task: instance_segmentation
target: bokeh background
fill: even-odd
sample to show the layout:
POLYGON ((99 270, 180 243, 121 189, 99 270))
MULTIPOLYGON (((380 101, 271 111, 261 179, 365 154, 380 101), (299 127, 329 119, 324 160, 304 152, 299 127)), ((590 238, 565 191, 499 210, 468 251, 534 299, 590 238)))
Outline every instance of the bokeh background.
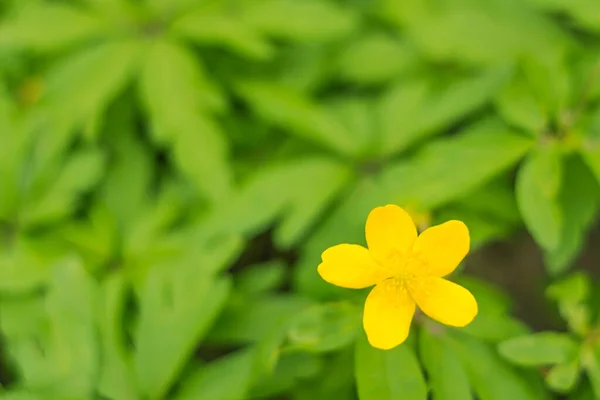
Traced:
POLYGON ((0 400, 276 400, 470 400, 600 399, 600 331, 597 327, 599 304, 593 273, 599 271, 597 219, 600 194, 600 2, 590 0, 0 0, 0 400), (364 243, 364 223, 371 208, 391 203, 407 208, 421 229, 451 219, 462 219, 472 231, 472 253, 452 278, 470 289, 479 301, 479 316, 465 329, 446 328, 419 314, 407 343, 384 353, 368 346, 360 322, 365 291, 340 290, 322 281, 316 272, 322 250, 339 243, 364 243))

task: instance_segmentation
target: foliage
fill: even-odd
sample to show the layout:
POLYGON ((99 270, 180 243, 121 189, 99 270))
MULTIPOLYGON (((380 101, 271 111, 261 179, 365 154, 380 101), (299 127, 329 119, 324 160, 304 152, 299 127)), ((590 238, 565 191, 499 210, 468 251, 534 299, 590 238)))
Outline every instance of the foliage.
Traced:
POLYGON ((5 0, 0 3, 0 331, 2 335, 1 400, 151 399, 206 400, 266 399, 415 400, 427 399, 538 400, 565 394, 575 400, 600 398, 599 306, 593 280, 574 269, 597 217, 600 198, 600 9, 596 0, 441 0, 437 1, 363 0, 5 0), (456 218, 470 228, 473 251, 491 242, 514 239, 526 228, 545 256, 548 308, 564 318, 564 330, 535 332, 513 315, 511 297, 489 282, 464 275, 452 277, 473 292, 479 303, 479 316, 465 329, 445 328, 421 316, 405 344, 387 352, 368 347, 360 320, 365 291, 341 291, 324 283, 315 272, 323 250, 336 243, 364 243, 364 221, 371 208, 393 202, 413 211, 425 225, 456 218))

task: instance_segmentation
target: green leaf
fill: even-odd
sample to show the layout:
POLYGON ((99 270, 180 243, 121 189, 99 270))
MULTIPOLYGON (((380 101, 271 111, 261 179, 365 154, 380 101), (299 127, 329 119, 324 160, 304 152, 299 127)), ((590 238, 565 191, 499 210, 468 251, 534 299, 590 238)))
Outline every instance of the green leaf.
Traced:
POLYGON ((173 33, 182 37, 193 41, 201 45, 214 45, 226 47, 244 57, 262 60, 271 57, 273 53, 273 49, 267 41, 256 31, 241 19, 220 10, 209 10, 201 8, 200 9, 186 13, 180 18, 175 21, 170 28, 173 33))
POLYGON ((354 372, 352 368, 348 368, 353 364, 354 348, 350 347, 342 351, 333 353, 328 357, 324 359, 323 371, 327 371, 327 379, 317 376, 298 387, 294 388, 294 395, 297 395, 298 400, 330 399, 343 400, 356 400, 356 391, 354 383, 354 372))
MULTIPOLYGON (((205 333, 218 315, 227 297, 230 287, 229 281, 223 277, 215 280, 203 278, 199 280, 201 286, 190 287, 183 290, 177 287, 167 287, 175 282, 161 282, 165 277, 153 272, 148 278, 148 282, 141 299, 142 310, 136 336, 137 351, 134 359, 140 391, 151 399, 160 399, 165 395, 193 350, 197 342, 205 333)), ((180 281, 177 285, 184 284, 180 281)))
POLYGON ((272 374, 265 379, 259 381, 253 388, 248 398, 255 399, 272 398, 290 391, 301 383, 307 381, 312 378, 323 376, 323 360, 310 353, 298 352, 284 353, 272 374))
POLYGON ((73 396, 80 396, 91 395, 97 372, 99 357, 99 351, 96 340, 96 324, 97 288, 96 283, 80 263, 75 260, 67 262, 56 270, 51 282, 51 288, 46 301, 49 319, 55 326, 56 351, 60 349, 60 353, 55 353, 53 357, 48 357, 49 367, 53 370, 60 367, 56 363, 56 359, 63 359, 62 368, 69 371, 67 380, 61 383, 55 381, 57 385, 57 394, 63 394, 73 396))
POLYGON ((428 390, 417 359, 411 347, 406 343, 386 351, 373 348, 367 341, 365 337, 357 341, 355 356, 355 374, 359 400, 426 400, 428 390))
POLYGON ((591 319, 591 311, 590 306, 587 301, 590 296, 591 290, 591 285, 588 276, 581 272, 577 272, 569 275, 561 280, 555 282, 548 286, 546 293, 549 297, 557 301, 561 316, 566 320, 571 331, 582 336, 586 335, 589 331, 591 319))
POLYGON ((109 213, 107 209, 101 206, 95 206, 89 212, 89 217, 82 221, 72 221, 57 232, 57 235, 64 239, 69 245, 77 249, 78 253, 86 263, 91 271, 96 271, 110 263, 117 252, 117 233, 116 224, 113 216, 109 213))
POLYGON ((103 359, 100 368, 97 387, 103 397, 118 399, 137 399, 137 391, 135 385, 135 377, 131 355, 126 347, 125 342, 123 321, 127 298, 127 284, 122 274, 114 274, 103 282, 102 293, 102 302, 100 308, 99 322, 100 330, 100 340, 103 359))
POLYGON ((187 377, 183 381, 177 395, 175 396, 175 400, 195 400, 200 399, 223 400, 242 400, 246 398, 252 380, 253 372, 252 368, 256 353, 253 348, 249 348, 231 353, 207 364, 201 365, 187 377))
POLYGON ((206 194, 211 201, 216 202, 224 199, 230 194, 232 179, 230 167, 227 158, 227 144, 223 133, 207 113, 222 110, 225 104, 221 94, 204 74, 200 63, 188 49, 177 43, 164 40, 158 40, 153 43, 147 54, 141 75, 140 88, 142 99, 151 117, 156 140, 173 145, 174 161, 201 191, 206 194))
POLYGON ((525 366, 535 366, 559 364, 570 361, 575 357, 578 349, 578 345, 569 335, 552 332, 541 332, 513 338, 505 341, 499 344, 498 349, 501 355, 514 363, 525 366))
POLYGON ((479 312, 473 321, 464 327, 460 331, 483 341, 497 342, 521 335, 527 334, 530 331, 524 323, 510 316, 512 305, 510 300, 507 295, 492 285, 486 282, 464 276, 455 278, 455 282, 471 291, 477 300, 479 312))
POLYGON ((547 295, 551 298, 560 302, 569 303, 578 303, 587 300, 591 292, 591 284, 588 276, 582 272, 575 272, 562 279, 551 284, 546 290, 547 295))
POLYGON ((580 372, 579 360, 569 362, 556 365, 550 369, 546 377, 546 382, 550 388, 560 393, 568 393, 573 389, 579 380, 580 372))
POLYGON ((103 154, 95 150, 77 152, 67 159, 58 176, 51 182, 45 182, 46 190, 35 196, 28 198, 21 212, 21 221, 28 226, 50 223, 65 217, 74 211, 74 207, 80 195, 95 185, 103 173, 104 161, 103 154))
POLYGON ((148 194, 151 190, 152 179, 155 168, 153 161, 151 148, 136 136, 134 111, 129 102, 116 103, 114 108, 107 115, 108 120, 106 132, 120 132, 111 138, 112 146, 112 154, 111 161, 107 168, 106 178, 100 190, 99 196, 121 227, 130 226, 134 222, 148 202, 148 194), (128 193, 124 197, 123 193, 128 193))
POLYGON ((265 82, 247 82, 240 83, 237 87, 238 93, 242 96, 251 108, 263 119, 280 127, 286 131, 330 148, 344 155, 354 155, 360 150, 352 136, 340 122, 332 118, 319 107, 301 94, 286 87, 265 82))
POLYGON ((129 82, 136 70, 140 61, 141 47, 137 41, 129 40, 120 40, 102 43, 71 54, 63 59, 57 66, 51 69, 45 80, 44 95, 43 100, 48 119, 60 129, 68 130, 81 127, 85 122, 97 118, 104 112, 111 102, 124 88, 129 82))
POLYGON ((541 136, 543 130, 549 122, 549 117, 548 112, 536 97, 529 84, 526 78, 519 74, 515 76, 512 80, 499 94, 496 98, 496 106, 500 114, 511 124, 523 129, 534 136, 541 136))
POLYGON ((420 330, 419 341, 419 351, 420 357, 428 377, 429 386, 431 387, 432 397, 436 400, 469 400, 473 399, 468 377, 460 360, 454 349, 446 340, 444 329, 438 325, 423 325, 420 330))
POLYGON ((232 172, 227 157, 227 145, 224 138, 224 134, 214 121, 206 117, 198 116, 194 117, 191 116, 177 133, 173 149, 175 161, 183 172, 199 190, 206 194, 209 200, 215 203, 224 200, 231 195, 232 187, 232 172))
POLYGON ((595 396, 592 389, 590 385, 578 385, 575 389, 575 390, 570 393, 571 398, 574 400, 595 400, 595 396))
POLYGON ((422 51, 430 58, 439 62, 457 62, 462 64, 493 65, 527 54, 539 57, 546 57, 559 51, 568 43, 567 35, 548 18, 524 6, 521 2, 509 1, 480 2, 476 1, 442 1, 435 10, 429 3, 413 2, 398 3, 394 0, 383 0, 379 14, 384 18, 389 20, 420 45, 422 51), (490 23, 489 15, 494 15, 494 23, 490 23))
MULTIPOLYGON (((197 7, 198 1, 196 0, 147 0, 146 4, 151 8, 154 15, 179 15, 191 12, 196 5, 197 7)), ((111 0, 114 1, 124 1, 122 0, 111 0)))
POLYGON ((595 398, 600 397, 600 349, 592 344, 587 346, 583 347, 581 357, 581 364, 587 375, 590 383, 592 387, 595 398))
POLYGON ((369 157, 376 156, 376 148, 378 140, 377 127, 375 115, 375 108, 372 99, 366 96, 360 95, 351 95, 346 94, 328 100, 326 105, 328 112, 345 126, 348 131, 355 139, 360 149, 365 149, 361 153, 363 159, 368 159, 369 157))
MULTIPOLYGON (((0 252, 0 290, 10 293, 17 293, 27 291, 38 288, 48 279, 55 267, 54 263, 55 259, 47 253, 46 249, 34 240, 24 235, 15 233, 11 248, 3 248, 0 252)), ((11 238, 9 233, 8 238, 11 238)))
POLYGON ((0 399, 5 400, 42 400, 41 396, 33 394, 29 391, 21 390, 23 391, 16 390, 12 390, 7 392, 2 392, 0 395, 0 399))
POLYGON ((416 205, 424 209, 434 208, 460 197, 514 165, 533 145, 532 141, 516 134, 501 124, 486 120, 468 128, 460 135, 431 142, 409 160, 390 165, 380 174, 379 181, 389 194, 388 200, 397 204, 416 205))
MULTIPOLYGON (((284 349, 285 333, 290 321, 290 315, 286 317, 277 319, 275 323, 269 324, 269 330, 265 330, 265 334, 256 341, 257 356, 253 367, 257 376, 268 377, 266 383, 259 384, 259 391, 262 389, 261 386, 284 386, 288 383, 273 382, 276 378, 275 373, 281 370, 281 361, 286 360, 286 353, 284 349)), ((296 354, 305 355, 311 354, 304 352, 296 352, 292 351, 288 353, 292 355, 296 354)), ((309 358, 309 362, 313 361, 309 358)))
POLYGON ((282 210, 289 200, 287 193, 274 190, 286 182, 295 181, 299 171, 292 162, 285 165, 265 168, 254 175, 241 187, 238 193, 209 216, 208 226, 216 226, 215 230, 231 231, 248 235, 253 235, 264 229, 282 210))
POLYGON ((261 74, 261 81, 276 81, 300 93, 315 93, 321 89, 331 78, 331 74, 334 67, 331 57, 331 52, 328 46, 295 46, 289 51, 280 52, 281 60, 275 65, 278 65, 275 76, 271 75, 265 70, 266 74, 261 74))
POLYGON ((206 111, 222 111, 225 105, 223 95, 206 74, 200 59, 196 57, 188 48, 177 42, 164 40, 155 40, 151 45, 146 54, 140 78, 140 92, 144 105, 160 131, 167 131, 158 133, 171 138, 175 135, 177 130, 184 128, 187 121, 193 116, 206 111))
POLYGON ((283 220, 275 232, 275 241, 279 246, 288 248, 304 236, 324 210, 336 197, 350 179, 350 172, 345 165, 331 159, 320 157, 311 157, 297 160, 290 160, 284 164, 277 164, 264 167, 251 177, 229 201, 223 203, 210 217, 206 224, 216 230, 247 234, 255 234, 272 222, 277 216, 283 216, 283 220), (285 191, 279 189, 290 182, 294 182, 294 186, 285 191))
POLYGON ((253 295, 257 295, 276 290, 283 284, 286 274, 287 264, 279 260, 273 260, 262 263, 248 266, 235 275, 235 283, 236 291, 246 294, 253 295))
MULTIPOLYGON (((244 239, 238 235, 218 234, 210 233, 206 236, 203 231, 200 235, 190 235, 191 246, 185 250, 187 251, 180 261, 189 262, 188 266, 197 265, 198 261, 202 266, 200 270, 203 273, 212 274, 216 275, 225 272, 237 258, 240 254, 244 247, 244 239)), ((193 274, 199 272, 196 270, 186 270, 186 272, 181 272, 182 276, 186 274, 193 274)))
POLYGON ((34 313, 31 323, 37 325, 35 330, 24 329, 14 330, 15 336, 9 339, 8 351, 16 361, 22 384, 27 387, 34 387, 47 398, 52 396, 61 397, 79 397, 88 398, 92 396, 99 357, 99 353, 96 344, 95 307, 96 297, 95 284, 77 259, 65 259, 55 270, 51 280, 49 290, 41 309, 34 313))
POLYGON ((482 107, 493 95, 496 89, 506 76, 506 70, 503 68, 490 70, 479 76, 459 79, 444 85, 442 89, 433 86, 429 80, 421 79, 400 83, 390 89, 382 98, 379 112, 382 126, 382 139, 381 148, 383 154, 388 155, 401 151, 418 141, 440 132, 449 125, 482 107))
MULTIPOLYGON (((150 199, 151 203, 139 209, 137 215, 132 215, 133 221, 123 227, 121 255, 123 263, 135 266, 144 276, 144 271, 150 266, 155 265, 163 260, 186 254, 191 249, 201 251, 205 248, 204 241, 208 238, 204 237, 199 238, 194 235, 182 235, 178 232, 170 230, 178 219, 182 217, 183 193, 184 188, 189 190, 189 186, 184 186, 180 181, 177 185, 172 181, 164 181, 165 185, 158 194, 158 198, 150 199)), ((228 242, 236 238, 223 238, 228 242)))
POLYGON ((135 20, 139 13, 139 9, 136 9, 134 5, 126 1, 120 0, 104 0, 100 1, 96 0, 82 0, 79 2, 86 3, 87 7, 88 7, 96 12, 105 16, 112 22, 122 22, 135 20))
POLYGON ((546 250, 555 250, 559 246, 561 238, 560 236, 563 225, 563 217, 558 203, 558 199, 562 176, 562 155, 560 149, 551 143, 537 149, 528 156, 518 172, 516 186, 517 202, 526 226, 536 241, 546 250))
POLYGON ((514 183, 512 178, 504 175, 467 194, 461 198, 457 199, 457 204, 465 207, 479 214, 485 215, 506 223, 517 224, 521 224, 521 218, 514 195, 514 183))
POLYGON ((8 343, 9 348, 13 340, 21 340, 29 335, 31 335, 38 331, 44 322, 45 312, 43 300, 40 296, 29 295, 23 296, 14 296, 11 298, 4 298, 0 303, 4 311, 0 316, 0 326, 5 337, 8 343))
POLYGON ((578 155, 574 155, 565 159, 563 163, 563 173, 562 182, 558 198, 563 223, 558 247, 546 254, 545 260, 550 272, 554 275, 559 274, 569 267, 585 245, 588 231, 594 223, 600 201, 600 188, 589 170, 584 164, 578 155))
POLYGON ((287 332, 287 337, 291 347, 295 349, 305 350, 318 353, 338 350, 347 346, 354 341, 361 329, 361 315, 362 311, 350 303, 340 302, 320 305, 310 308, 293 317, 287 332))
POLYGON ((14 389, 9 391, 3 392, 0 395, 0 399, 5 400, 85 400, 81 397, 75 396, 57 396, 49 395, 41 391, 33 391, 30 389, 14 389))
POLYGON ((249 2, 242 14, 243 18, 249 25, 263 33, 273 37, 292 41, 313 43, 330 41, 342 38, 350 34, 357 26, 358 18, 348 10, 329 2, 323 2, 315 0, 309 0, 300 2, 292 0, 262 0, 264 1, 249 2))
POLYGON ((565 14, 580 27, 587 29, 591 32, 599 33, 600 29, 597 18, 598 12, 598 4, 593 0, 575 0, 565 3, 560 0, 529 0, 530 3, 547 12, 565 14))
POLYGON ((414 48, 406 42, 399 41, 392 36, 377 32, 365 35, 350 43, 340 56, 339 67, 341 76, 349 81, 361 84, 375 84, 387 82, 417 68, 419 60, 418 56, 414 48))
POLYGON ((348 184, 352 183, 353 173, 347 166, 329 159, 308 159, 296 166, 302 168, 299 175, 293 181, 296 187, 288 192, 289 202, 284 212, 284 219, 274 232, 274 241, 278 247, 288 249, 306 237, 310 229, 317 225, 320 218, 324 216, 327 209, 341 194, 348 184))
MULTIPOLYGON (((581 59, 573 65, 569 67, 573 76, 574 74, 573 91, 574 100, 578 97, 589 104, 592 104, 600 98, 600 81, 594 78, 600 69, 600 63, 597 56, 597 51, 593 51, 591 52, 586 52, 581 55, 581 59)), ((597 112, 595 117, 598 117, 597 112)))
POLYGON ((380 148, 387 154, 392 154, 403 150, 419 139, 426 137, 427 133, 419 129, 420 124, 425 110, 425 105, 431 93, 431 84, 428 79, 420 78, 406 82, 401 82, 387 90, 383 95, 380 101, 379 110, 379 119, 382 127, 381 132, 381 143, 380 148))
POLYGON ((589 168, 596 178, 597 181, 600 185, 600 140, 595 140, 591 138, 585 142, 580 151, 583 159, 589 168))
POLYGON ((569 327, 570 331, 579 335, 584 335, 590 331, 590 324, 592 317, 592 311, 588 304, 564 304, 559 307, 561 315, 566 321, 569 327))
POLYGON ((0 219, 7 221, 14 219, 16 213, 19 206, 20 198, 20 186, 19 182, 32 139, 30 130, 25 129, 18 116, 16 105, 11 102, 8 95, 0 87, 0 122, 0 140, 2 144, 0 147, 0 187, 4 188, 0 197, 0 219))
POLYGON ((125 40, 101 43, 71 54, 65 57, 45 75, 42 84, 44 89, 42 99, 27 121, 27 126, 33 133, 40 131, 49 133, 36 135, 35 167, 43 170, 73 144, 73 138, 86 123, 97 121, 113 99, 127 84, 137 64, 140 49, 135 41, 125 40), (112 60, 108 64, 106 60, 112 60))
POLYGON ((505 315, 495 314, 486 314, 481 309, 476 318, 467 326, 463 330, 463 332, 484 341, 497 342, 511 338, 520 335, 527 334, 529 330, 526 324, 519 320, 505 315))
POLYGON ((56 52, 68 47, 99 37, 110 32, 110 25, 105 21, 92 14, 87 13, 83 10, 63 4, 51 4, 38 2, 21 8, 14 19, 4 23, 0 30, 0 47, 8 47, 26 48, 38 52, 56 52), (40 26, 44 26, 44 33, 40 33, 40 26))
MULTIPOLYGON (((295 295, 274 294, 251 299, 245 297, 237 298, 233 297, 221 315, 208 337, 209 341, 220 344, 232 344, 255 343, 275 332, 282 332, 281 337, 287 329, 292 318, 303 311, 311 308, 316 303, 305 298, 295 295)), ((278 346, 280 340, 278 337, 278 346)))
POLYGON ((568 63, 567 56, 563 55, 563 50, 556 49, 553 53, 536 57, 527 54, 522 61, 526 78, 537 95, 546 110, 556 119, 560 120, 561 112, 570 105, 572 93, 572 84, 568 67, 568 63))
POLYGON ((548 399, 549 397, 542 384, 537 373, 530 371, 517 370, 502 360, 494 350, 488 345, 455 332, 448 339, 461 359, 473 388, 479 399, 484 400, 505 400, 509 398, 515 400, 537 400, 548 399))
POLYGON ((222 309, 231 289, 230 279, 218 278, 213 275, 236 254, 240 243, 229 243, 215 245, 212 250, 206 250, 201 254, 192 254, 189 259, 170 259, 166 264, 157 266, 149 271, 140 295, 140 313, 139 322, 135 332, 136 350, 134 360, 139 388, 142 393, 152 399, 160 399, 166 394, 197 344, 205 335, 222 309))

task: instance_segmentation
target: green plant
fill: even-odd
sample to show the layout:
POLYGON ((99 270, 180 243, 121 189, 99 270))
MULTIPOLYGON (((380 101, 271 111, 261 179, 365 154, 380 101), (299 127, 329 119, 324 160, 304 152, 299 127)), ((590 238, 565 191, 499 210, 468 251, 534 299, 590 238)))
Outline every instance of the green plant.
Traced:
POLYGON ((2 335, 1 398, 9 400, 66 399, 357 399, 363 400, 422 399, 545 399, 565 392, 570 400, 600 397, 596 320, 599 307, 588 279, 573 272, 597 218, 600 196, 600 10, 596 0, 442 0, 438 1, 358 0, 5 0, 0 3, 0 331, 2 335), (371 208, 391 203, 407 208, 429 225, 457 218, 470 227, 472 252, 492 242, 515 240, 525 227, 543 252, 549 288, 548 312, 556 305, 567 323, 540 334, 511 314, 514 301, 497 284, 467 275, 452 276, 475 295, 480 311, 473 323, 462 329, 444 328, 421 316, 406 343, 385 353, 367 345, 359 316, 366 292, 347 292, 324 283, 316 272, 323 250, 338 243, 364 243, 364 221, 371 208))

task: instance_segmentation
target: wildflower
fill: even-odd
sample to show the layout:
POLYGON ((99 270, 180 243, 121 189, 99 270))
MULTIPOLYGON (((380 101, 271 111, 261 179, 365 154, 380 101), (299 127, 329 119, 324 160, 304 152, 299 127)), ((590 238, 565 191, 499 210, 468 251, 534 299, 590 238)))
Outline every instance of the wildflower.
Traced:
POLYGON ((461 327, 470 323, 478 313, 477 301, 468 290, 443 278, 453 272, 468 252, 470 243, 469 232, 464 222, 453 220, 426 229, 417 237, 417 230, 409 214, 397 205, 388 205, 371 210, 366 223, 366 237, 368 248, 353 244, 341 244, 329 248, 322 253, 322 262, 318 267, 318 272, 325 281, 341 287, 359 289, 375 285, 365 301, 363 325, 371 346, 381 349, 390 349, 402 343, 407 338, 414 313, 417 305, 429 317, 447 325, 461 327))

